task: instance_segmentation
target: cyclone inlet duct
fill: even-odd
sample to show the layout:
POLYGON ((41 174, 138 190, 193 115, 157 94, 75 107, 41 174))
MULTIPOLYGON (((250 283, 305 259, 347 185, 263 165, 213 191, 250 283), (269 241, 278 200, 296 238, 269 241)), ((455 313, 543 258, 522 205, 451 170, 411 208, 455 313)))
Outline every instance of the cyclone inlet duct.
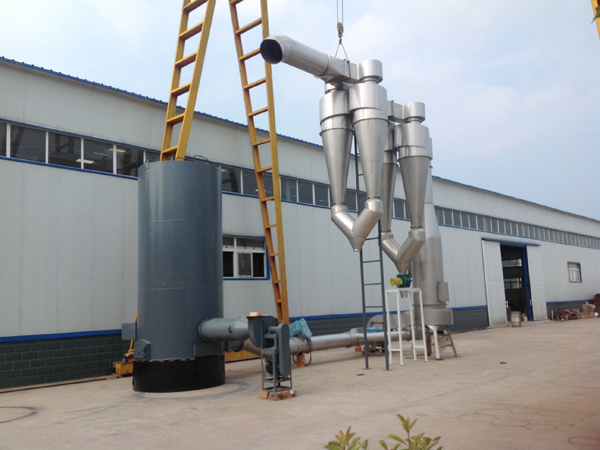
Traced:
POLYGON ((217 166, 197 161, 162 161, 143 165, 140 169, 138 180, 139 219, 138 316, 135 333, 133 387, 136 392, 168 392, 207 388, 225 384, 224 354, 221 342, 205 342, 197 333, 198 325, 205 320, 223 316, 222 284, 222 252, 220 171, 217 166))

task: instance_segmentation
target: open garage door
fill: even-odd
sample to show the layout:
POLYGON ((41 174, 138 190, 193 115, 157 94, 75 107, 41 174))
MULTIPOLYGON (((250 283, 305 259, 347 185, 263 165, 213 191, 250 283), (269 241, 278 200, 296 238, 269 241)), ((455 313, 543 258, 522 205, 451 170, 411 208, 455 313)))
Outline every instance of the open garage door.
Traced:
POLYGON ((538 246, 527 246, 527 262, 530 296, 530 302, 534 320, 540 320, 547 319, 547 312, 543 274, 543 262, 540 247, 538 246))
POLYGON ((482 240, 482 249, 487 303, 489 320, 489 326, 505 326, 507 322, 506 303, 501 255, 499 242, 488 241, 482 240))

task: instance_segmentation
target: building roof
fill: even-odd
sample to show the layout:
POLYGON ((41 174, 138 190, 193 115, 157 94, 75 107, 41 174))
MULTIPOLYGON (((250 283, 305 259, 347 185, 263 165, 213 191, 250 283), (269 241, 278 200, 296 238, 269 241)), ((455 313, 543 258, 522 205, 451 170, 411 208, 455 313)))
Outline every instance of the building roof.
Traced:
MULTIPOLYGON (((38 66, 18 61, 0 56, 0 63, 3 63, 42 73, 106 90, 116 93, 136 98, 145 101, 156 103, 166 107, 167 103, 161 100, 139 94, 129 91, 81 78, 38 66)), ((435 179, 464 187, 496 195, 512 200, 514 200, 541 207, 554 211, 589 220, 600 223, 600 220, 595 219, 544 205, 493 191, 436 176, 432 176, 435 179)), ((198 111, 194 111, 197 115, 233 125, 247 128, 246 124, 237 122, 198 111)), ((279 137, 311 146, 322 148, 322 145, 285 135, 278 134, 279 137)), ((257 129, 267 134, 267 130, 257 129)))

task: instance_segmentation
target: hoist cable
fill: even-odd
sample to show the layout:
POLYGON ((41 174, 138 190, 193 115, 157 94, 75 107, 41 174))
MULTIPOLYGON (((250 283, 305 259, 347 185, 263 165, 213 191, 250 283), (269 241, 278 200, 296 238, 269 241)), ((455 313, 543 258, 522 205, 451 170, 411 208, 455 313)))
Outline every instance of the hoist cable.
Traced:
POLYGON ((348 57, 344 46, 342 41, 344 29, 343 20, 344 22, 344 0, 341 0, 341 21, 340 18, 340 9, 339 4, 340 0, 336 0, 337 27, 339 42, 334 56, 337 57, 338 52, 341 46, 344 53, 346 61, 348 57))

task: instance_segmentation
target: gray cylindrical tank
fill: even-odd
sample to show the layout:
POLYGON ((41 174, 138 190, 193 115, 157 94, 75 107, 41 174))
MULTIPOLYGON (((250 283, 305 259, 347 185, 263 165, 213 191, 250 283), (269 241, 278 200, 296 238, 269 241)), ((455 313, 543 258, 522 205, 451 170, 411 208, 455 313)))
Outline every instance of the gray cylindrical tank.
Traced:
POLYGON ((221 174, 218 166, 196 161, 163 161, 146 164, 140 168, 138 177, 139 223, 138 313, 134 357, 134 390, 145 392, 164 392, 206 388, 223 384, 225 380, 222 343, 203 342, 196 331, 203 320, 222 317, 222 242, 221 219, 221 174))

